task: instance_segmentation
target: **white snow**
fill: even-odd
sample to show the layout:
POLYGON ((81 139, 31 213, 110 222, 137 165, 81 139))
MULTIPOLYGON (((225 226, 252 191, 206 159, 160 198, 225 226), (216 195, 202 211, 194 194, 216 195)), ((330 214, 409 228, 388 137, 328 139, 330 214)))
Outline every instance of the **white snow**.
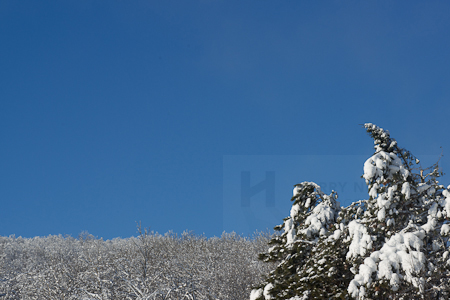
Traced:
POLYGON ((377 205, 380 209, 383 208, 388 208, 390 206, 391 202, 389 199, 385 199, 385 194, 383 193, 381 194, 379 194, 377 200, 377 205))
POLYGON ((402 190, 401 193, 406 196, 405 197, 408 201, 410 198, 410 193, 411 195, 410 188, 410 184, 408 182, 404 182, 402 186, 402 190))
POLYGON ((403 165, 400 159, 396 154, 383 151, 379 151, 367 160, 364 164, 364 173, 363 177, 369 185, 370 181, 374 181, 378 183, 382 183, 386 179, 391 179, 393 175, 399 172, 405 180, 409 176, 409 172, 403 165))
POLYGON ((431 187, 428 184, 424 183, 419 183, 417 190, 418 193, 421 193, 429 189, 431 187))
POLYGON ((434 229, 437 224, 437 220, 433 217, 429 215, 428 218, 428 220, 426 224, 421 226, 427 233, 434 230, 434 229))
POLYGON ((432 217, 436 217, 438 213, 438 205, 435 201, 435 203, 433 203, 429 209, 428 214, 432 217))
POLYGON ((378 190, 379 186, 378 183, 374 183, 372 187, 369 192, 369 196, 373 197, 372 198, 372 199, 376 199, 378 194, 378 190))
POLYGON ((384 221, 386 215, 386 211, 384 206, 382 209, 378 211, 377 216, 377 217, 380 222, 384 221))
POLYGON ((329 206, 323 202, 321 202, 313 209, 312 214, 307 217, 305 221, 305 225, 310 225, 306 228, 301 231, 310 237, 318 233, 321 235, 326 234, 326 224, 327 224, 334 220, 335 214, 334 210, 329 206))
POLYGON ((393 291, 397 291, 399 287, 400 283, 400 278, 398 274, 397 273, 393 273, 390 280, 390 284, 393 291))
POLYGON ((293 219, 291 218, 290 218, 286 220, 284 226, 284 231, 286 232, 287 244, 288 245, 292 245, 295 240, 296 235, 296 231, 294 227, 293 219))
POLYGON ((270 283, 266 285, 264 289, 263 294, 266 300, 270 300, 273 299, 269 293, 272 288, 273 288, 273 284, 270 283))
POLYGON ((341 231, 342 230, 338 229, 334 231, 333 236, 334 239, 337 240, 340 238, 341 234, 341 231))
MULTIPOLYGON (((348 293, 354 298, 358 298, 359 296, 359 285, 358 279, 357 281, 355 276, 355 279, 351 281, 347 289, 348 293)), ((361 275, 360 277, 362 277, 361 275)))
POLYGON ((396 225, 395 224, 395 219, 391 218, 390 218, 386 220, 386 224, 388 227, 396 225))
POLYGON ((311 198, 307 198, 306 202, 305 203, 305 207, 308 208, 310 207, 311 203, 311 198))
POLYGON ((388 188, 388 200, 391 201, 393 200, 394 193, 397 189, 397 185, 394 185, 388 188))
POLYGON ((447 224, 443 224, 445 225, 442 225, 440 233, 441 235, 446 236, 449 234, 450 230, 450 226, 447 224))
POLYGON ((444 190, 442 193, 445 198, 442 203, 441 205, 444 207, 444 212, 448 219, 449 217, 450 219, 450 192, 448 190, 444 190))
POLYGON ((255 300, 259 298, 263 295, 263 289, 259 289, 255 290, 256 289, 252 290, 250 296, 250 300, 255 300))
POLYGON ((364 257, 368 249, 372 248, 372 237, 368 233, 367 228, 362 224, 361 224, 359 220, 353 220, 348 224, 350 238, 352 239, 349 248, 346 258, 349 259, 353 257, 361 256, 364 257))
POLYGON ((293 220, 296 216, 297 217, 299 210, 300 212, 300 208, 299 204, 294 204, 296 205, 293 205, 290 211, 290 215, 293 220))
POLYGON ((394 235, 386 242, 380 250, 372 253, 370 257, 366 258, 359 268, 359 272, 351 282, 348 289, 349 293, 357 297, 361 297, 362 293, 360 286, 365 285, 369 286, 371 283, 372 273, 376 271, 376 278, 389 280, 392 290, 398 290, 401 278, 403 278, 415 286, 420 288, 422 284, 421 278, 415 277, 425 268, 425 255, 420 251, 423 245, 422 240, 425 236, 424 230, 419 229, 414 232, 401 232, 394 235), (400 272, 405 274, 400 276, 400 272))

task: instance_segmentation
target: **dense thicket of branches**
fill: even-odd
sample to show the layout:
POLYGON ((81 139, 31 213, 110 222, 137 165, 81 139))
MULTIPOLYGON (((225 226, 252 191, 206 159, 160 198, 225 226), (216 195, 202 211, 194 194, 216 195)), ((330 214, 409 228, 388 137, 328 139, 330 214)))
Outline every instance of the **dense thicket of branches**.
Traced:
POLYGON ((260 275, 268 272, 272 267, 257 261, 257 254, 265 250, 268 240, 267 234, 258 234, 251 238, 244 238, 234 234, 224 234, 219 238, 207 238, 185 233, 180 236, 171 233, 160 235, 140 228, 140 236, 124 239, 119 238, 104 241, 86 233, 77 238, 57 236, 39 237, 32 238, 0 237, 0 299, 143 299, 245 299, 250 292, 250 287, 260 280, 260 275))

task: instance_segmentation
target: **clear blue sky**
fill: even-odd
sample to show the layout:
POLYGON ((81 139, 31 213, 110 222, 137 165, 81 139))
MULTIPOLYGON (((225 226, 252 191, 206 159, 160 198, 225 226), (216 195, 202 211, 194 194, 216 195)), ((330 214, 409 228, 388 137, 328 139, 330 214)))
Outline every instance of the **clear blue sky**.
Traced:
MULTIPOLYGON (((135 220, 161 233, 171 230, 180 233, 186 229, 208 236, 220 235, 224 229, 247 233, 275 226, 272 220, 254 222, 245 228, 237 222, 243 208, 234 202, 239 195, 237 184, 243 171, 251 171, 252 186, 264 179, 265 171, 274 171, 276 178, 276 204, 281 216, 289 215, 291 189, 294 184, 307 180, 339 183, 342 177, 350 184, 361 176, 364 159, 372 154, 372 142, 359 124, 371 122, 390 130, 393 137, 419 157, 423 155, 437 160, 443 147, 442 168, 450 173, 450 54, 450 1, 82 1, 0 1, 0 235, 42 236, 50 234, 70 234, 74 237, 84 230, 103 238, 126 237, 136 235, 135 220)), ((258 213, 256 199, 243 219, 258 213)), ((346 205, 352 197, 340 192, 341 202, 346 205)), ((442 183, 450 183, 447 176, 442 183)))

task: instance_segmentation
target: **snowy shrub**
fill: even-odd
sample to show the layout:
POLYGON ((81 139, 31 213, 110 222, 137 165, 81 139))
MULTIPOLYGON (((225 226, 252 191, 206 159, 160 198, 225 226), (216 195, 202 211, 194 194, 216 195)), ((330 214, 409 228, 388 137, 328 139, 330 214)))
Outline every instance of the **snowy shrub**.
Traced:
POLYGON ((271 267, 257 260, 257 254, 267 248, 268 234, 257 234, 252 238, 244 238, 233 233, 225 233, 219 238, 203 238, 186 232, 180 236, 170 233, 160 235, 139 227, 139 236, 125 239, 102 240, 85 233, 81 234, 78 239, 59 236, 37 237, 29 239, 10 237, 0 237, 0 299, 38 299, 119 300, 194 299, 202 300, 217 299, 233 300, 246 299, 251 290, 251 286, 261 279, 261 275, 269 271, 271 267))
POLYGON ((315 183, 305 182, 295 186, 291 212, 282 225, 274 227, 282 233, 271 238, 269 251, 260 255, 261 261, 277 263, 276 268, 269 273, 262 284, 255 286, 250 298, 255 300, 282 299, 448 299, 450 290, 449 234, 450 230, 450 191, 436 181, 442 175, 437 163, 430 168, 422 169, 419 161, 408 151, 398 147, 397 142, 391 138, 389 132, 369 123, 363 126, 374 140, 375 153, 363 164, 363 177, 368 187, 368 199, 355 202, 347 207, 339 207, 336 192, 326 196, 315 183))

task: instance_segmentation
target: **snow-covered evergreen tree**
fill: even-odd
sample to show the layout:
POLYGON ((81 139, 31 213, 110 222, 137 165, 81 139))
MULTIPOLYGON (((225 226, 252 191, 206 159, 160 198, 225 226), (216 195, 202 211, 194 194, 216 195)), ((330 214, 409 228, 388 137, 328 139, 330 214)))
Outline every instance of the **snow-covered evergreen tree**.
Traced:
POLYGON ((270 242, 272 246, 267 253, 260 255, 260 260, 279 262, 275 270, 268 275, 264 283, 254 289, 251 294, 251 300, 283 299, 297 300, 307 299, 448 299, 450 288, 449 234, 450 230, 450 191, 438 183, 437 179, 441 174, 437 163, 428 169, 422 169, 418 160, 408 151, 399 147, 388 131, 369 123, 363 126, 374 140, 375 153, 364 164, 364 178, 368 187, 368 200, 358 201, 347 207, 339 207, 336 194, 325 195, 316 184, 308 182, 297 185, 294 190, 293 204, 290 216, 285 219, 283 224, 274 228, 284 233, 274 236, 270 242))
POLYGON ((408 151, 399 147, 394 139, 390 138, 389 132, 372 124, 366 124, 365 128, 375 141, 375 154, 364 163, 364 175, 369 191, 369 199, 363 203, 363 216, 348 223, 350 244, 347 259, 353 263, 354 279, 349 283, 348 292, 354 298, 377 298, 389 296, 393 299, 408 299, 415 298, 438 299, 447 295, 449 288, 449 268, 447 264, 448 248, 448 220, 450 213, 450 192, 438 183, 437 179, 441 174, 437 164, 426 170, 419 168, 419 161, 408 151))
POLYGON ((318 185, 312 182, 304 182, 295 186, 292 199, 293 203, 289 217, 285 218, 283 224, 274 228, 278 231, 284 231, 279 235, 275 235, 269 243, 272 246, 267 253, 259 255, 262 261, 276 261, 280 262, 274 271, 270 273, 265 282, 259 288, 252 291, 251 299, 290 299, 304 292, 306 296, 316 291, 325 294, 332 291, 314 289, 314 285, 322 285, 318 279, 323 277, 323 273, 332 276, 338 271, 329 263, 336 259, 336 251, 330 247, 318 247, 331 239, 335 240, 339 239, 339 230, 330 238, 329 231, 331 226, 336 223, 336 219, 339 211, 339 204, 336 200, 338 195, 334 192, 329 195, 324 194, 318 185), (322 272, 316 272, 312 274, 315 264, 319 264, 322 272), (313 280, 307 281, 303 280, 308 272, 313 280), (326 257, 330 258, 327 262, 322 259, 326 257), (327 253, 320 252, 323 248, 327 253), (329 254, 326 250, 331 250, 329 254))

